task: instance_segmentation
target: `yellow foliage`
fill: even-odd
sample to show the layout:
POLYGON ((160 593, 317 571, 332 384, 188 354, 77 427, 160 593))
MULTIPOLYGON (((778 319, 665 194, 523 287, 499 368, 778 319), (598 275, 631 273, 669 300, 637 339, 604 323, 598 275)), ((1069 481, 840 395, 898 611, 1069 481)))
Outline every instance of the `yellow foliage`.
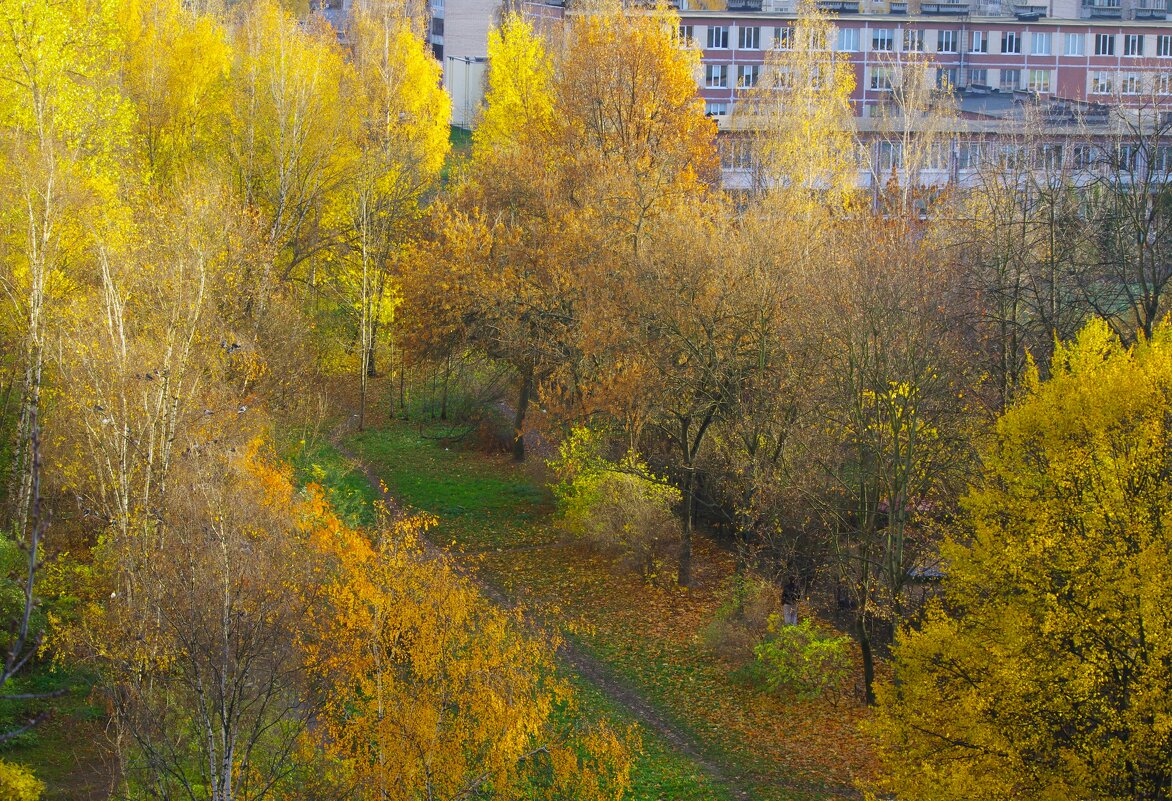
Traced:
POLYGON ((4 760, 0 760, 0 801, 36 801, 40 799, 45 788, 44 783, 37 779, 30 769, 21 765, 4 760))
POLYGON ((888 790, 905 799, 1133 799, 1159 796, 1172 776, 1172 748, 1167 721, 1172 719, 1172 615, 1172 484, 1168 479, 1172 466, 1172 326, 1161 326, 1150 340, 1125 349, 1102 321, 1091 322, 1074 342, 1058 347, 1050 380, 1028 383, 1028 394, 999 420, 996 447, 985 456, 985 475, 966 500, 969 535, 948 545, 944 602, 933 605, 920 630, 903 632, 896 650, 896 684, 883 689, 878 731, 884 740, 888 790))

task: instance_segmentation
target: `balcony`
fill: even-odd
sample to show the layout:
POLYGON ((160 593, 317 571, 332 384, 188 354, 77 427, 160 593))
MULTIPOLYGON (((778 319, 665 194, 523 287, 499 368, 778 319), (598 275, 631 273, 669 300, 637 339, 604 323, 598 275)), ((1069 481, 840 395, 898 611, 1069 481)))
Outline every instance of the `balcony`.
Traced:
POLYGON ((1013 14, 1018 20, 1027 21, 1037 20, 1046 16, 1048 9, 1047 5, 1031 5, 1016 3, 1013 6, 1013 14))
POLYGON ((970 3, 966 2, 921 2, 921 13, 927 15, 938 15, 953 16, 966 15, 970 13, 970 3))
POLYGON ((1094 19, 1121 19, 1122 15, 1120 6, 1118 0, 1105 0, 1105 2, 1084 2, 1082 9, 1084 16, 1094 19))
POLYGON ((1135 9, 1135 19, 1140 20, 1162 20, 1167 19, 1169 11, 1167 0, 1142 0, 1137 5, 1135 9))
POLYGON ((908 10, 908 4, 907 0, 893 0, 890 3, 890 14, 901 15, 907 14, 908 10))
POLYGON ((728 0, 727 5, 728 12, 762 12, 763 0, 728 0))
POLYGON ((859 0, 818 0, 817 6, 820 11, 828 13, 855 14, 859 13, 860 9, 860 4, 859 0))

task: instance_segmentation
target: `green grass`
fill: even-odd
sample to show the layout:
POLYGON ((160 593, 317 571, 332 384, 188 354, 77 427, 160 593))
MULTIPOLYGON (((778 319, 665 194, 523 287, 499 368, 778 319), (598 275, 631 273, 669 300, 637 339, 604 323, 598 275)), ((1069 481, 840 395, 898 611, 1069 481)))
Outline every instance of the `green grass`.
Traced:
POLYGON ((332 446, 322 441, 308 441, 303 439, 289 444, 282 448, 283 454, 294 468, 294 483, 301 488, 312 482, 322 487, 336 512, 349 526, 371 526, 375 523, 373 505, 378 496, 364 474, 332 446))
MULTIPOLYGON (((468 454, 444 448, 420 430, 398 424, 387 431, 357 433, 345 443, 363 457, 388 486, 392 495, 405 506, 442 516, 436 540, 453 541, 458 548, 476 549, 552 541, 553 535, 546 526, 536 524, 549 516, 552 500, 547 491, 517 472, 501 470, 499 465, 486 458, 468 459, 468 454)), ((637 801, 726 801, 731 798, 723 788, 715 787, 691 759, 673 750, 661 737, 641 726, 636 727, 644 745, 634 764, 632 800, 637 801)), ((616 726, 628 726, 633 720, 597 689, 574 676, 568 676, 576 690, 581 712, 590 720, 606 719, 616 726)), ((345 464, 344 457, 324 446, 314 451, 314 464, 345 464)), ((327 473, 324 484, 332 490, 329 480, 343 478, 345 486, 365 477, 360 473, 347 474, 335 469, 327 473)))
MULTIPOLYGON (((635 762, 632 774, 633 792, 631 798, 635 801, 726 801, 733 797, 722 787, 716 786, 701 772, 693 761, 678 753, 658 735, 637 724, 643 747, 635 762)), ((590 717, 606 720, 615 726, 624 728, 632 723, 633 719, 593 686, 575 677, 570 677, 580 708, 590 717)))
POLYGON ((41 801, 77 801, 107 797, 112 766, 101 746, 104 736, 105 711, 88 700, 94 678, 78 671, 61 671, 48 666, 34 666, 25 675, 17 677, 4 690, 8 693, 42 693, 68 689, 68 694, 50 699, 16 702, 0 702, 0 731, 9 731, 19 726, 32 715, 44 711, 51 713, 40 725, 0 746, 0 758, 29 767, 47 787, 41 801))
MULTIPOLYGON (((661 713, 703 746, 704 754, 752 789, 754 798, 764 801, 831 798, 845 779, 827 780, 826 766, 835 764, 851 724, 836 711, 832 717, 840 723, 824 730, 822 718, 795 719, 792 733, 778 723, 793 713, 808 714, 765 698, 731 674, 728 666, 712 658, 695 637, 684 636, 692 622, 659 628, 654 621, 692 614, 697 632, 719 605, 719 599, 703 600, 703 594, 648 590, 631 577, 615 571, 603 557, 590 557, 567 548, 516 551, 522 546, 558 542, 552 523, 552 499, 529 470, 518 469, 505 458, 446 448, 436 438, 405 423, 396 423, 386 430, 364 432, 347 443, 386 483, 393 496, 403 504, 442 516, 433 539, 457 550, 481 551, 481 574, 513 596, 527 599, 564 623, 580 643, 658 707, 661 713), (788 783, 806 788, 800 791, 787 788, 788 783)), ((650 762, 641 768, 640 787, 652 788, 657 772, 669 785, 671 749, 656 756, 652 745, 650 762)), ((668 789, 663 797, 690 797, 668 789)))
POLYGON ((388 430, 363 432, 352 437, 348 443, 375 471, 386 484, 395 500, 409 508, 434 514, 441 518, 435 538, 463 550, 479 550, 521 545, 547 544, 557 539, 547 526, 538 524, 549 515, 552 499, 548 492, 524 476, 498 469, 487 459, 470 460, 457 449, 444 448, 415 428, 399 425, 388 430))

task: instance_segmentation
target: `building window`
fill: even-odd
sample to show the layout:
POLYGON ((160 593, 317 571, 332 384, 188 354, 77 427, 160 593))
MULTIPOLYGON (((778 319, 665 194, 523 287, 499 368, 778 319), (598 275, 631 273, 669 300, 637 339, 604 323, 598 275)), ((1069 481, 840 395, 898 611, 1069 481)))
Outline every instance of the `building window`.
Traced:
POLYGON ((1143 35, 1137 34, 1128 34, 1124 36, 1124 56, 1138 57, 1142 57, 1143 53, 1143 35))
POLYGON ((1165 145, 1161 145, 1156 147, 1152 161, 1152 168, 1155 172, 1167 174, 1172 170, 1172 146, 1165 145))
POLYGON ((987 69, 982 68, 980 69, 969 69, 968 78, 970 85, 974 84, 984 86, 988 86, 988 80, 987 69))
POLYGON ((722 64, 709 64, 705 66, 705 87, 711 89, 722 89, 727 88, 728 69, 728 65, 722 64))
POLYGON ((972 31, 970 51, 976 53, 986 53, 988 49, 988 36, 982 31, 972 31))
POLYGON ((958 31, 952 30, 943 30, 938 33, 937 47, 937 51, 943 53, 956 53, 958 49, 958 31))
POLYGON ((1035 167, 1040 167, 1049 171, 1056 171, 1061 169, 1063 164, 1063 147, 1059 144, 1043 144, 1038 146, 1035 156, 1035 167))
POLYGON ((856 28, 840 28, 838 31, 838 50, 845 52, 854 52, 858 50, 859 38, 859 30, 856 28))
POLYGON ((719 101, 708 101, 705 105, 705 112, 707 116, 726 115, 728 112, 728 106, 727 102, 719 101))
POLYGON ((1065 56, 1081 56, 1085 55, 1085 38, 1084 34, 1078 33, 1067 33, 1065 36, 1065 56))
POLYGON ((923 52, 924 46, 924 30, 903 29, 903 51, 908 52, 923 52))
POLYGON ((694 26, 690 25, 681 25, 678 29, 679 45, 686 47, 690 47, 694 42, 694 26))
POLYGON ((877 91, 890 91, 892 87, 892 72, 890 67, 871 67, 870 88, 877 91))
POLYGON ((1008 31, 1002 33, 1001 48, 1001 53, 1021 54, 1021 38, 1017 32, 1008 31))
POLYGON ((738 87, 745 89, 752 88, 757 84, 760 72, 760 65, 743 65, 738 68, 738 87))
POLYGON ((1032 55, 1047 56, 1052 55, 1052 34, 1047 32, 1043 33, 1039 33, 1035 32, 1032 37, 1032 55))
POLYGON ((1095 47, 1094 54, 1097 56, 1113 56, 1115 53, 1115 37, 1111 34, 1095 34, 1095 47))
POLYGON ((776 27, 775 48, 781 50, 788 50, 791 48, 793 39, 793 27, 776 27))
POLYGON ((729 44, 729 26, 709 26, 707 29, 707 49, 727 49, 729 44))
POLYGON ((1138 73, 1125 73, 1120 76, 1120 90, 1121 94, 1130 95, 1137 95, 1141 93, 1141 81, 1138 73))
POLYGON ((760 50, 760 27, 739 27, 738 48, 744 50, 760 50))
POLYGON ((878 147, 878 163, 879 169, 883 172, 889 172, 898 169, 902 166, 902 149, 900 143, 880 141, 878 147))
POLYGON ((1092 74, 1091 85, 1091 94, 1111 94, 1113 90, 1112 74, 1107 71, 1099 71, 1092 74))
POLYGON ((955 88, 958 82, 959 69, 955 68, 937 68, 937 87, 944 91, 950 91, 955 88))
POLYGON ((1172 35, 1161 35, 1157 37, 1157 56, 1165 58, 1172 57, 1172 35))
POLYGON ((1051 89, 1051 71, 1042 69, 1032 69, 1029 73, 1029 82, 1028 86, 1029 90, 1038 93, 1049 93, 1051 89))
POLYGON ((893 51, 894 47, 894 39, 892 30, 888 29, 877 29, 873 32, 872 51, 893 51))
POLYGON ((1003 91, 1012 91, 1018 89, 1021 84, 1021 69, 1002 69, 1000 75, 1000 89, 1003 91))
POLYGON ((1156 94, 1163 95, 1172 94, 1172 74, 1164 73, 1153 75, 1153 90, 1156 94))

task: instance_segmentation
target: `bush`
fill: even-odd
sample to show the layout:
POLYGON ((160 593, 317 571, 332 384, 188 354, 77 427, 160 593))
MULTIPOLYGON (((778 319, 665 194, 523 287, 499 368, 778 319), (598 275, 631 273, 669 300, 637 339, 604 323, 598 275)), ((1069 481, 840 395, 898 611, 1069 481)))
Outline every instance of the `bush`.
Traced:
POLYGON ((771 582, 758 578, 737 575, 732 578, 726 599, 701 634, 703 645, 726 661, 735 665, 742 666, 755 660, 755 647, 767 634, 770 618, 781 609, 781 593, 778 587, 771 582))
POLYGON ((656 576, 662 556, 680 537, 680 523, 671 509, 680 501, 680 491, 651 474, 635 454, 629 454, 617 463, 608 461, 600 453, 601 435, 583 427, 576 427, 559 448, 559 458, 549 464, 560 480, 553 488, 560 512, 562 528, 573 537, 597 549, 619 555, 623 561, 650 579, 656 576))
POLYGON ((45 788, 44 784, 38 779, 30 769, 21 765, 0 759, 0 801, 37 801, 41 796, 45 788))
POLYGON ((811 699, 827 694, 837 697, 842 691, 851 671, 850 645, 852 640, 847 636, 830 636, 820 631, 808 618, 795 626, 784 625, 778 615, 771 615, 769 622, 769 637, 755 647, 756 658, 763 668, 766 682, 771 690, 791 692, 804 699, 811 699))

